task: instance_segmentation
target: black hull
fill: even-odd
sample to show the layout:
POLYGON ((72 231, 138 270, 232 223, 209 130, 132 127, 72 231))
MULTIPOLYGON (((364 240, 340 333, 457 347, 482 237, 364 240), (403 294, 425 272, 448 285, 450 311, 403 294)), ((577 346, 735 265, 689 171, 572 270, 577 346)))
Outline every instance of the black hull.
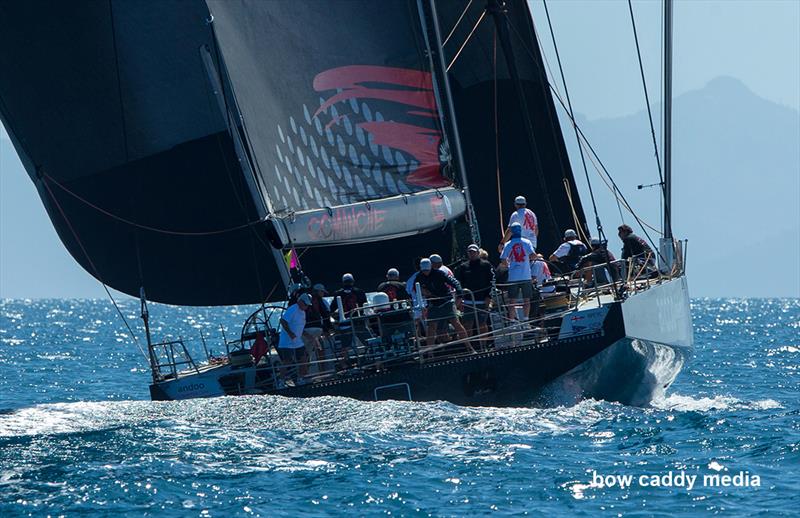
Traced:
MULTIPOLYGON (((340 396, 367 401, 383 400, 446 401, 463 406, 522 406, 535 400, 545 385, 597 355, 625 336, 622 314, 619 304, 612 304, 601 329, 597 332, 533 345, 505 349, 463 357, 403 366, 360 375, 271 391, 266 393, 290 397, 340 396)), ((173 400, 159 385, 150 385, 152 400, 173 400)))

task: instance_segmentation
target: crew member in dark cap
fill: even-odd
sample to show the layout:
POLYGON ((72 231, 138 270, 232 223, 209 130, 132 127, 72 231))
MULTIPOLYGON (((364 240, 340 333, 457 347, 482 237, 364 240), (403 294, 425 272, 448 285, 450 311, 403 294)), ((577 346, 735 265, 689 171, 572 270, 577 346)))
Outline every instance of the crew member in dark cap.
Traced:
POLYGON ((655 268, 655 257, 651 248, 646 241, 634 234, 632 229, 628 224, 624 224, 618 227, 618 237, 623 241, 622 259, 625 260, 632 258, 636 258, 636 264, 640 267, 644 265, 648 268, 655 268))
POLYGON ((606 242, 594 237, 590 239, 591 248, 591 252, 583 256, 577 264, 577 270, 586 269, 583 273, 584 282, 591 285, 595 282, 599 285, 604 285, 616 282, 619 278, 619 273, 616 264, 611 264, 616 260, 612 253, 607 250, 606 242), (591 270, 587 268, 595 266, 591 270))
POLYGON ((460 339, 467 339, 467 333, 457 316, 451 290, 455 291, 457 297, 461 295, 462 288, 459 282, 453 277, 440 270, 432 269, 431 260, 424 257, 420 262, 420 272, 416 279, 422 291, 428 302, 427 327, 426 337, 428 345, 434 345, 437 337, 437 329, 439 321, 448 321, 452 325, 460 339))
POLYGON ((463 318, 466 329, 472 334, 484 335, 488 332, 487 325, 488 313, 491 300, 491 291, 494 281, 494 269, 489 262, 480 258, 480 249, 477 244, 472 244, 467 247, 468 259, 459 265, 456 270, 456 277, 464 288, 472 291, 472 297, 465 296, 463 300, 463 318))

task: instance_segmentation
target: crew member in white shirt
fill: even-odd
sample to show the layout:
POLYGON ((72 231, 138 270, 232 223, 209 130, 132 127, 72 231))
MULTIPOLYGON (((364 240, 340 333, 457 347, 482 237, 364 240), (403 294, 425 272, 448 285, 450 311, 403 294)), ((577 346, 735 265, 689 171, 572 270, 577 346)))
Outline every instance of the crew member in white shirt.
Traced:
POLYGON ((299 374, 300 378, 304 377, 309 369, 306 361, 305 346, 302 336, 306 321, 306 311, 310 306, 312 302, 310 294, 303 294, 298 298, 297 303, 290 306, 284 311, 280 319, 281 332, 279 336, 278 351, 282 364, 281 371, 282 378, 287 380, 287 372, 286 365, 299 365, 299 374))
POLYGON ((517 196, 515 199, 515 210, 510 217, 508 226, 498 247, 498 251, 502 252, 504 244, 508 241, 511 236, 510 228, 512 224, 517 223, 521 225, 522 229, 521 237, 528 239, 536 249, 539 230, 538 225, 538 220, 534 212, 527 208, 527 202, 525 196, 517 196))

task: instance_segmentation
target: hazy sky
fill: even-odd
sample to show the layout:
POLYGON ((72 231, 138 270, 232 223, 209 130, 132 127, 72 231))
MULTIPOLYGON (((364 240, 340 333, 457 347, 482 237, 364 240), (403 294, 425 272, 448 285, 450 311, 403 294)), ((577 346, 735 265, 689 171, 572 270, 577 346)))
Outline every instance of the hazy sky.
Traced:
MULTIPOLYGON (((800 0, 691 0, 675 2, 674 92, 676 96, 701 87, 717 76, 730 76, 740 80, 759 96, 800 111, 800 0)), ((626 1, 617 0, 550 0, 549 7, 575 110, 591 119, 618 117, 643 110, 644 103, 626 1)), ((40 200, 17 158, 7 151, 11 147, 4 145, 0 157, 0 297, 100 297, 105 295, 98 283, 78 266, 61 245, 45 213, 40 200)), ((660 27, 661 1, 633 2, 651 96, 655 103, 660 94, 660 27)), ((549 33, 541 1, 532 1, 534 16, 546 52, 554 66, 549 33)), ((694 289, 694 296, 719 296, 725 293, 705 293, 694 289)), ((0 138, 9 139, 1 127, 0 138)))

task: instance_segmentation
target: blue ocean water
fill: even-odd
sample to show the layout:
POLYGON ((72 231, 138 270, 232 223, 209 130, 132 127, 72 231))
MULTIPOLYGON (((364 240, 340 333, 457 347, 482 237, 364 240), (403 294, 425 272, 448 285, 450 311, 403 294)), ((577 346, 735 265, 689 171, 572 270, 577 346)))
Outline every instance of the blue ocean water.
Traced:
MULTIPOLYGON (((107 514, 174 516, 375 515, 430 515, 517 514, 672 516, 708 512, 736 515, 798 516, 800 498, 800 299, 752 300, 695 300, 692 305, 696 343, 695 356, 665 397, 646 409, 590 400, 566 407, 502 409, 458 407, 447 403, 361 402, 338 398, 295 400, 278 397, 245 397, 177 402, 149 402, 147 365, 107 301, 63 300, 41 301, 7 300, 0 303, 0 516, 107 514), (605 486, 597 477, 631 475, 633 482, 625 488, 605 486), (702 483, 703 475, 740 475, 725 487, 702 483), (700 477, 690 491, 678 474, 700 477), (652 475, 662 484, 653 488, 652 475)), ((178 336, 197 338, 202 329, 211 350, 220 350, 220 323, 232 337, 252 308, 178 308, 152 305, 155 337, 178 336)), ((141 335, 137 301, 124 301, 123 311, 141 335)), ((192 348, 199 356, 202 346, 195 340, 192 348)))

